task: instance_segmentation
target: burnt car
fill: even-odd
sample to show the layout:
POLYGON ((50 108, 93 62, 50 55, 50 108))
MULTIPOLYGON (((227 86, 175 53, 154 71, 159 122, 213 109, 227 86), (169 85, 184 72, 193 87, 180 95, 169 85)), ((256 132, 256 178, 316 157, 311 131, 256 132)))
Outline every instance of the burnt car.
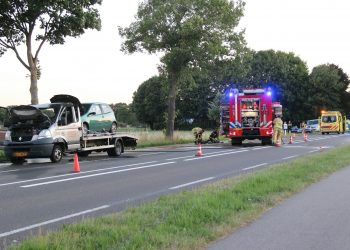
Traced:
POLYGON ((65 150, 72 150, 80 148, 81 126, 79 110, 80 103, 78 99, 72 96, 66 95, 58 95, 51 99, 49 104, 33 105, 21 105, 6 110, 6 116, 4 120, 4 126, 8 128, 3 143, 6 157, 13 163, 21 164, 25 158, 39 158, 50 157, 52 162, 57 162, 61 160, 65 150))

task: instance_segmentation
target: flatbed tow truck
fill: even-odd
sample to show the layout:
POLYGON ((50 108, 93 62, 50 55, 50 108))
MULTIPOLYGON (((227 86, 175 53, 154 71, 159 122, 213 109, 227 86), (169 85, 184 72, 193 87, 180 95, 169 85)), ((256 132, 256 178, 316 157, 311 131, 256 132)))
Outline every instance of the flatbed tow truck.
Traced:
POLYGON ((8 129, 5 135, 4 142, 4 151, 6 156, 13 164, 21 164, 28 158, 44 158, 49 157, 52 162, 59 162, 65 153, 77 153, 81 156, 88 156, 92 151, 107 152, 108 156, 120 156, 126 148, 136 149, 137 143, 137 138, 128 134, 118 132, 114 133, 104 132, 99 132, 87 133, 83 132, 80 114, 81 108, 81 104, 78 98, 68 95, 56 95, 50 99, 51 103, 47 104, 33 105, 22 105, 11 108, 4 108, 6 115, 3 124, 8 129))

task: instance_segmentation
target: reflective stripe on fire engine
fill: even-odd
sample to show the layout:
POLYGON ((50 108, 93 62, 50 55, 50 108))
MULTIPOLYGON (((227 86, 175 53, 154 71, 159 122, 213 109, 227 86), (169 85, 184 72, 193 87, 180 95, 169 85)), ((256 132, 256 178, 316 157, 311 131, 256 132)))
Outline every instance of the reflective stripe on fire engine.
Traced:
POLYGON ((230 128, 236 128, 236 125, 232 122, 229 123, 230 128))
POLYGON ((268 128, 266 127, 271 127, 272 125, 272 121, 270 121, 263 127, 268 128))

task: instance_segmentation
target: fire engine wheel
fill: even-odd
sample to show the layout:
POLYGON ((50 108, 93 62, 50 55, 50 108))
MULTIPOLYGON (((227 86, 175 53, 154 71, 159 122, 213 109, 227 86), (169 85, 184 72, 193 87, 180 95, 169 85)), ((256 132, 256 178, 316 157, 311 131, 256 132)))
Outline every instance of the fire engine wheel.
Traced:
POLYGON ((123 150, 123 146, 121 140, 116 140, 114 146, 114 148, 111 148, 107 150, 108 157, 109 156, 117 157, 120 156, 123 150))
POLYGON ((15 164, 16 165, 20 165, 24 163, 25 162, 25 158, 11 157, 10 159, 11 163, 15 164))
POLYGON ((240 139, 232 138, 231 140, 231 144, 232 146, 237 145, 242 145, 242 140, 240 139))
POLYGON ((61 146, 59 145, 54 145, 51 156, 50 155, 50 160, 54 163, 56 163, 60 161, 61 161, 61 160, 63 156, 63 150, 61 146))

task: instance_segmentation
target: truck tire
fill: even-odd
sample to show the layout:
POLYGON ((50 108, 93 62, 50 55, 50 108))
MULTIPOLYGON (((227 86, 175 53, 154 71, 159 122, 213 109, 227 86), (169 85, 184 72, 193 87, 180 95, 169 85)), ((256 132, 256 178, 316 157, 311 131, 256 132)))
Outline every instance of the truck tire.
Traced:
POLYGON ((123 146, 121 140, 115 140, 114 147, 115 148, 111 148, 107 150, 108 157, 109 156, 117 157, 120 156, 123 150, 123 146))
POLYGON ((50 160, 54 163, 60 162, 62 159, 63 155, 63 151, 62 146, 61 146, 57 144, 55 145, 54 145, 50 158, 50 160))
POLYGON ((232 138, 231 141, 231 145, 233 146, 238 145, 242 145, 242 140, 238 138, 232 138))
POLYGON ((11 157, 10 159, 11 163, 15 164, 16 165, 20 165, 24 163, 25 162, 25 158, 11 157))

